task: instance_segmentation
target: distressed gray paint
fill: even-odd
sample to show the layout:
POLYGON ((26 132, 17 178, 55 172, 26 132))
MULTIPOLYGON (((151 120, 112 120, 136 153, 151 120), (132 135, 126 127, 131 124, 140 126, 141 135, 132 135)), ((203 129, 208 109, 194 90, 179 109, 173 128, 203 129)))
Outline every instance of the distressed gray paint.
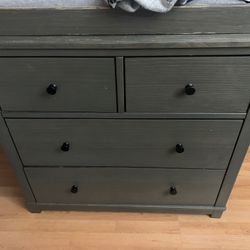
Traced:
POLYGON ((224 175, 224 171, 200 170, 171 170, 149 169, 140 169, 122 168, 118 169, 110 168, 62 168, 59 172, 57 168, 24 168, 29 179, 35 194, 39 203, 94 204, 132 204, 149 205, 153 204, 158 205, 188 205, 209 206, 213 205, 217 196, 218 190, 224 175), (71 187, 74 185, 78 186, 79 191, 75 194, 71 194, 71 187), (174 186, 177 190, 177 194, 172 196, 169 192, 169 189, 174 186))
POLYGON ((120 113, 90 113, 68 112, 59 113, 57 112, 50 113, 42 112, 25 112, 7 111, 3 111, 2 114, 4 118, 44 118, 42 119, 51 118, 55 118, 60 119, 64 118, 69 119, 69 118, 74 119, 90 118, 101 119, 178 119, 176 120, 183 119, 197 119, 212 120, 216 119, 237 120, 242 120, 246 118, 246 113, 126 113, 128 112, 120 113))
POLYGON ((124 204, 123 205, 117 204, 70 204, 48 203, 27 203, 26 205, 30 212, 40 212, 43 210, 57 210, 70 211, 74 210, 79 211, 79 210, 84 211, 102 211, 125 212, 149 212, 158 213, 156 212, 165 213, 165 212, 172 213, 176 213, 197 214, 205 214, 210 215, 214 218, 219 218, 226 208, 225 207, 205 206, 187 206, 179 205, 181 206, 173 205, 144 205, 136 204, 138 205, 124 204))
MULTIPOLYGON (((215 8, 211 7, 186 8, 177 8, 168 15, 160 15, 147 12, 140 12, 132 15, 118 11, 84 10, 17 10, 0 10, 0 22, 4 24, 0 28, 0 56, 5 58, 1 60, 16 62, 16 57, 31 57, 27 60, 43 62, 46 57, 56 61, 68 61, 72 58, 91 57, 93 67, 98 64, 96 57, 104 57, 105 67, 100 66, 98 72, 107 69, 102 80, 114 88, 109 98, 98 98, 94 95, 85 95, 85 100, 90 97, 100 104, 97 109, 93 109, 93 102, 85 103, 84 108, 75 112, 71 112, 74 99, 70 98, 70 103, 54 113, 45 104, 41 103, 42 110, 34 112, 28 112, 33 108, 28 105, 22 110, 3 110, 1 120, 1 142, 4 146, 10 158, 15 171, 25 193, 27 206, 30 211, 37 212, 47 209, 73 210, 118 211, 129 211, 178 212, 208 214, 216 218, 221 216, 232 188, 249 143, 249 117, 247 107, 249 100, 249 92, 248 85, 233 82, 229 73, 220 77, 216 74, 210 73, 211 79, 215 79, 224 90, 228 97, 238 91, 238 87, 242 87, 234 105, 235 111, 226 109, 226 105, 221 102, 219 106, 197 113, 199 108, 176 111, 176 107, 171 102, 171 109, 164 113, 159 110, 129 113, 123 112, 125 107, 124 76, 126 72, 123 59, 130 57, 182 57, 207 56, 216 59, 226 56, 221 65, 226 69, 238 69, 235 65, 227 66, 227 58, 236 59, 243 68, 238 79, 245 81, 248 77, 246 67, 250 61, 245 57, 250 55, 249 22, 245 22, 249 16, 249 7, 232 6, 215 8), (23 165, 4 120, 6 118, 26 119, 29 124, 33 123, 35 119, 70 119, 73 125, 75 119, 93 120, 100 119, 112 124, 126 125, 135 119, 137 125, 141 123, 149 124, 153 123, 157 124, 173 122, 179 124, 187 119, 194 124, 207 124, 208 128, 212 122, 226 125, 226 130, 221 134, 222 140, 217 139, 212 143, 214 137, 201 144, 203 149, 208 145, 212 146, 222 143, 217 156, 226 150, 231 157, 223 182, 221 175, 225 170, 212 170, 214 177, 208 186, 211 178, 206 182, 206 187, 218 195, 216 202, 213 195, 213 205, 179 205, 169 202, 162 205, 152 204, 162 202, 161 197, 156 201, 158 190, 166 184, 157 182, 169 172, 171 177, 179 182, 189 190, 193 190, 194 184, 199 183, 203 180, 205 170, 203 165, 195 170, 187 169, 173 169, 146 168, 142 166, 136 168, 107 167, 98 168, 98 174, 108 168, 110 173, 118 173, 119 178, 113 178, 111 183, 117 186, 117 182, 122 179, 122 171, 127 172, 127 181, 132 181, 134 170, 139 181, 141 173, 154 173, 155 178, 152 186, 157 187, 156 193, 151 195, 151 204, 129 204, 127 197, 121 197, 126 204, 117 204, 113 188, 109 193, 114 195, 112 204, 98 203, 97 199, 95 204, 87 204, 76 201, 71 203, 56 203, 52 196, 56 195, 49 190, 50 203, 36 202, 23 169, 23 165), (192 183, 181 177, 191 175, 192 183), (238 137, 235 147, 229 150, 228 146, 233 145, 238 137), (238 135, 237 133, 243 120, 244 123, 238 135), (232 130, 235 138, 229 138, 232 130), (243 98, 243 102, 238 99, 239 95, 243 98), (93 113, 93 110, 97 111, 102 113, 93 113), (224 84, 227 79, 229 84, 224 84), (231 128, 228 124, 234 124, 231 128)), ((36 166, 26 171, 54 171, 55 179, 69 171, 73 171, 72 165, 65 169, 61 167, 53 170, 47 165, 40 168, 36 166)), ((42 63, 31 80, 32 84, 34 79, 40 79, 46 65, 42 63)), ((77 171, 89 173, 94 177, 93 169, 78 165, 77 171)), ((88 78, 95 93, 99 89, 93 76, 88 78)), ((212 196, 209 191, 199 200, 207 202, 212 196)), ((120 181, 118 189, 127 191, 130 187, 120 181)), ((16 86, 21 94, 26 92, 20 87, 25 85, 27 81, 23 81, 16 86)), ((62 77, 66 65, 55 66, 62 77)), ((183 204, 186 198, 179 196, 176 203, 183 204)), ((62 184, 53 182, 53 186, 61 191, 62 184)), ((198 152, 198 157, 190 157, 189 161, 200 161, 198 152)), ((82 73, 68 75, 72 78, 77 79, 82 73)), ((204 75, 198 74, 201 80, 208 81, 204 75)), ((119 134, 117 129, 110 139, 116 140, 115 134, 119 134)), ((12 69, 6 69, 12 72, 19 67, 12 65, 12 69)), ((144 184, 151 180, 145 174, 144 184)), ((16 103, 12 99, 8 101, 17 107, 16 103)), ((101 185, 92 187, 96 192, 101 185)), ((111 155, 107 161, 113 160, 115 156, 111 155)), ((168 135, 162 127, 163 135, 168 135)), ((132 133, 131 125, 129 130, 130 137, 132 133)), ((108 193, 105 198, 112 199, 108 193)), ((144 195, 141 199, 148 202, 144 195)), ((89 62, 89 58, 85 58, 85 63, 89 62)), ((93 75, 97 70, 90 70, 93 75)), ((93 182, 102 176, 98 175, 93 182)), ((157 143, 163 143, 160 138, 157 143)), ((164 181, 170 179, 167 175, 164 181)), ((4 97, 4 90, 0 93, 4 97)), ((194 197, 193 193, 187 196, 194 197)), ((196 132, 194 138, 198 139, 196 132)), ((132 142, 137 142, 133 137, 132 142)), ((70 158, 67 163, 72 163, 70 158)), ((63 199, 68 199, 66 194, 63 199)), ((11 75, 11 79, 17 78, 11 75)), ((142 157, 137 161, 143 161, 142 157)), ((143 92, 139 91, 138 96, 143 92)))
POLYGON ((250 83, 250 73, 249 69, 250 61, 250 57, 236 57, 172 57, 166 58, 162 57, 144 58, 127 58, 125 66, 126 68, 126 110, 129 112, 159 112, 163 113, 180 112, 215 113, 222 112, 246 112, 249 103, 250 83), (185 85, 192 83, 196 90, 195 94, 190 96, 185 93, 185 85))
POLYGON ((81 119, 67 119, 38 119, 34 120, 24 119, 7 119, 7 123, 24 165, 29 166, 93 166, 136 167, 193 168, 222 169, 226 169, 240 129, 243 121, 224 121, 216 120, 212 121, 200 120, 139 120, 81 119), (70 142, 71 147, 68 152, 62 152, 60 148, 65 141, 70 142), (183 144, 185 149, 184 153, 176 153, 175 146, 179 143, 183 144))
POLYGON ((22 111, 47 111, 96 112, 116 112, 116 94, 115 71, 114 58, 0 58, 0 105, 3 110, 22 111), (46 90, 50 83, 58 85, 58 92, 54 95, 49 95, 46 90))
POLYGON ((248 112, 243 126, 239 137, 231 159, 227 173, 226 173, 222 187, 216 203, 216 206, 225 206, 232 190, 233 186, 235 182, 242 163, 247 152, 250 142, 250 113, 248 112))
MULTIPOLYGON (((32 49, 37 49, 41 50, 50 49, 95 49, 102 53, 106 52, 99 49, 108 49, 113 50, 113 53, 121 49, 153 49, 157 48, 164 49, 168 48, 175 49, 185 48, 189 49, 209 47, 210 48, 249 48, 250 44, 250 34, 230 34, 184 35, 139 35, 131 35, 129 36, 120 34, 122 35, 98 36, 25 36, 2 36, 0 42, 0 48, 7 49, 26 49, 28 45, 32 49)), ((154 52, 149 50, 144 53, 152 53, 154 52)))
POLYGON ((137 34, 147 34, 151 35, 162 34, 191 34, 230 33, 228 34, 250 33, 250 24, 246 21, 249 17, 249 10, 250 6, 230 6, 224 7, 193 7, 176 8, 168 14, 161 14, 143 11, 138 12, 134 14, 127 13, 123 11, 105 10, 55 10, 51 9, 39 10, 0 10, 0 23, 5 24, 0 26, 0 35, 54 35, 86 35, 137 34))
MULTIPOLYGON (((109 56, 123 57, 124 56, 129 57, 162 56, 205 56, 213 56, 217 55, 220 56, 224 55, 227 56, 231 55, 240 56, 238 55, 245 56, 250 55, 250 46, 246 47, 230 47, 230 39, 229 37, 225 39, 229 45, 225 47, 210 47, 209 44, 205 43, 198 48, 194 48, 190 45, 185 47, 185 44, 180 48, 172 48, 168 44, 163 48, 159 48, 157 44, 152 45, 151 49, 146 49, 144 44, 139 48, 135 49, 131 48, 127 49, 97 49, 86 49, 88 48, 82 49, 61 49, 60 45, 58 49, 50 45, 46 46, 47 49, 39 48, 41 49, 26 49, 30 46, 30 42, 26 42, 19 47, 19 46, 13 49, 4 48, 0 49, 0 56, 5 57, 27 57, 25 56, 34 57, 88 57, 111 57, 109 56)), ((175 37, 175 41, 179 40, 183 40, 183 44, 188 43, 188 39, 185 39, 185 36, 180 37, 173 35, 175 37)), ((129 38, 134 39, 141 36, 129 36, 129 38)), ((217 34, 214 34, 209 40, 216 38, 217 34)), ((173 37, 169 35, 164 38, 167 39, 173 37)), ((196 35, 198 39, 204 35, 196 35)), ((71 37, 72 43, 76 37, 71 37)), ((16 38, 14 36, 14 44, 16 38)), ((33 37, 38 39, 41 37, 33 37)), ((154 36, 148 36, 149 38, 154 36)))

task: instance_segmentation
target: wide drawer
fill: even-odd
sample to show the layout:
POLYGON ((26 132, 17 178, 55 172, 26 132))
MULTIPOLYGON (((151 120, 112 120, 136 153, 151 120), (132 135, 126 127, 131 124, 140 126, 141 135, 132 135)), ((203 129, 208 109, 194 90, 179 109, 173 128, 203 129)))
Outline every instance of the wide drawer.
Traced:
POLYGON ((107 112, 116 112, 116 91, 114 58, 0 58, 0 105, 3 110, 18 111, 58 111, 107 112))
POLYGON ((8 119, 6 121, 17 149, 24 165, 29 166, 93 166, 156 167, 179 168, 201 168, 226 169, 230 158, 242 123, 240 120, 225 121, 221 120, 155 120, 101 119, 8 119))
POLYGON ((250 83, 250 72, 249 68, 250 64, 250 57, 233 57, 174 57, 130 58, 126 58, 126 109, 128 112, 187 113, 229 113, 246 112, 249 103, 250 83))
POLYGON ((123 204, 164 205, 214 205, 218 193, 224 176, 224 171, 218 170, 178 170, 123 168, 108 168, 24 168, 34 194, 38 203, 54 203, 77 204, 123 204))

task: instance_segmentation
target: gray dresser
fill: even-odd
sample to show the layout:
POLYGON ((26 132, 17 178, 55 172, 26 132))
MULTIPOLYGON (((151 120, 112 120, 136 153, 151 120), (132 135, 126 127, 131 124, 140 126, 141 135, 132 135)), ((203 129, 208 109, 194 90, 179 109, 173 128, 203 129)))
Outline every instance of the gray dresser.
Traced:
POLYGON ((11 28, 9 35, 4 33, 0 42, 0 71, 1 141, 4 146, 23 189, 28 209, 34 213, 46 209, 69 210, 178 212, 208 214, 214 217, 221 217, 249 144, 249 136, 250 118, 248 112, 250 97, 250 39, 233 35, 162 35, 100 36, 44 36, 37 34, 31 36, 23 35, 13 36, 11 28))

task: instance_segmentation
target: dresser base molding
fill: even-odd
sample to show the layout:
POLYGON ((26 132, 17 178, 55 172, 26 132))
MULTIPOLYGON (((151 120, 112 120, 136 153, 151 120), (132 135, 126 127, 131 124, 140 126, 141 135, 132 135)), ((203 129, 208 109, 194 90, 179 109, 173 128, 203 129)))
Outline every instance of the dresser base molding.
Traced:
POLYGON ((46 210, 67 211, 90 211, 101 212, 105 211, 112 212, 144 212, 163 213, 165 212, 170 213, 174 213, 197 214, 205 214, 209 215, 213 218, 220 218, 227 207, 202 206, 185 206, 163 205, 135 205, 123 204, 125 205, 117 204, 61 204, 51 203, 47 204, 43 203, 26 203, 26 206, 29 211, 33 213, 39 213, 46 210))

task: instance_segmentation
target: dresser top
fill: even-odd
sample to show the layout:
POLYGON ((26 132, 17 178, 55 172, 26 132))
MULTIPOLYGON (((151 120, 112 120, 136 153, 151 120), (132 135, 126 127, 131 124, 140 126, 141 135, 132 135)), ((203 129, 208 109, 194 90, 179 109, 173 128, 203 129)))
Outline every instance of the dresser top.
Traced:
MULTIPOLYGON (((13 1, 5 0, 0 0, 0 9, 42 9, 40 8, 47 9, 55 8, 58 9, 62 8, 65 9, 92 9, 109 8, 107 4, 106 4, 104 0, 11 0, 13 1)), ((247 3, 243 0, 194 0, 190 2, 184 7, 199 6, 213 6, 224 5, 222 6, 229 5, 247 5, 247 3)))

